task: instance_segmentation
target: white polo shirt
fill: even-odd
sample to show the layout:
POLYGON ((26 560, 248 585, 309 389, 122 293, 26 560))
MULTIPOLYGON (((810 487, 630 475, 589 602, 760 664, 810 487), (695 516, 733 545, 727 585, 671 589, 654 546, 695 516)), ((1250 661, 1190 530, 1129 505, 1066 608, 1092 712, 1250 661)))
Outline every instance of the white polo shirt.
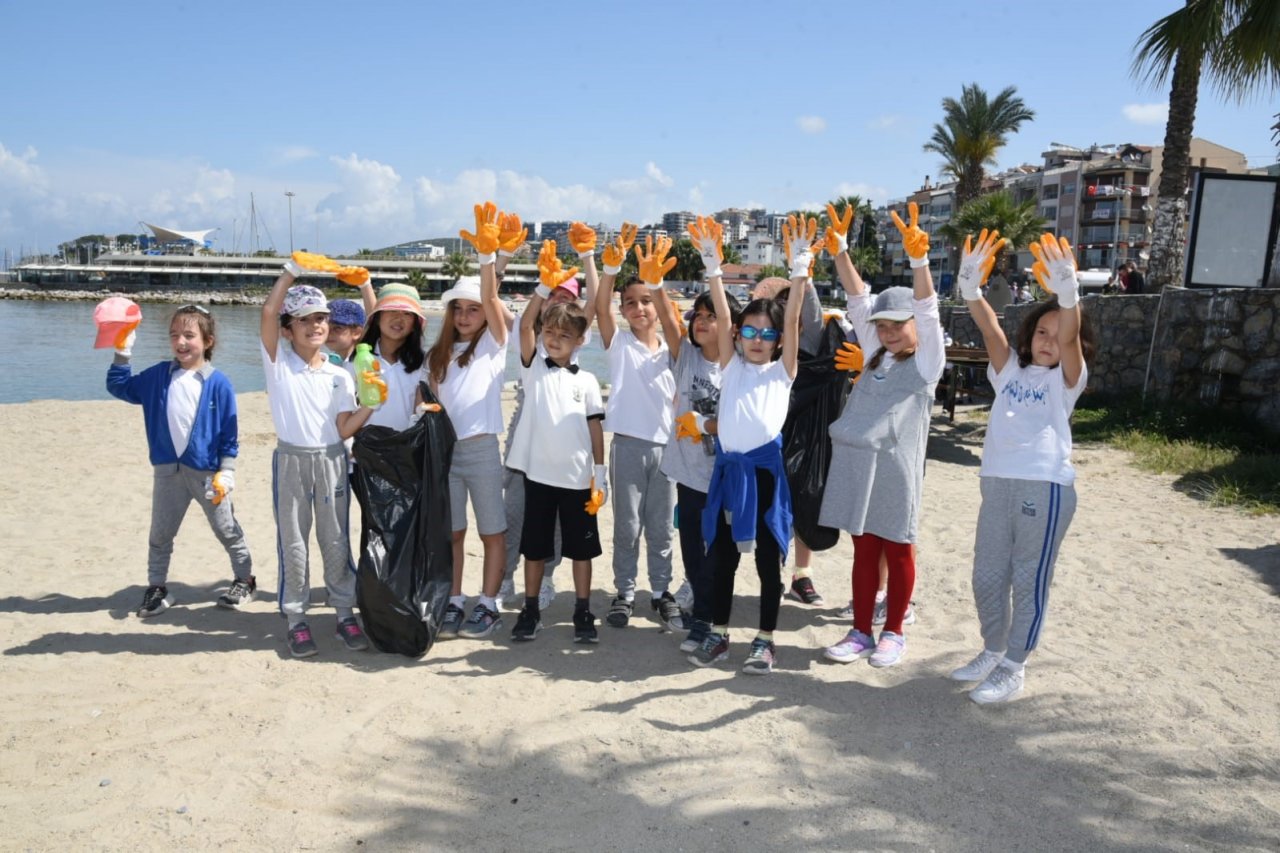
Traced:
POLYGON ((485 434, 498 434, 502 432, 501 393, 508 352, 507 343, 499 344, 489 330, 485 328, 466 367, 459 366, 458 358, 470 346, 470 342, 459 342, 454 345, 451 360, 444 379, 438 386, 438 396, 450 419, 459 440, 485 434))
MULTIPOLYGON (((420 382, 426 381, 428 375, 425 361, 417 370, 408 373, 402 364, 388 362, 381 356, 380 347, 376 345, 373 351, 379 360, 381 369, 380 376, 386 382, 388 392, 387 399, 366 421, 365 426, 385 426, 400 432, 411 426, 411 419, 414 409, 417 390, 420 382)), ((355 367, 353 362, 348 362, 348 367, 354 380, 355 367)))
POLYGON ((675 378, 671 367, 669 347, 660 337, 658 349, 652 350, 638 341, 630 330, 618 330, 614 336, 608 351, 610 370, 611 390, 606 412, 605 427, 608 431, 665 445, 671 433, 674 416, 675 378))
POLYGON ((579 368, 575 374, 570 368, 548 367, 546 358, 536 356, 529 367, 521 367, 521 377, 525 391, 524 407, 512 440, 506 464, 510 468, 524 472, 527 478, 538 483, 570 489, 589 489, 594 464, 588 418, 604 414, 604 409, 598 381, 594 375, 579 368))
POLYGON ((291 345, 283 338, 278 341, 276 357, 273 362, 264 345, 260 344, 272 418, 278 437, 289 444, 312 448, 328 447, 342 442, 336 424, 337 414, 356 410, 354 382, 346 370, 325 360, 317 367, 310 367, 294 351, 291 345))

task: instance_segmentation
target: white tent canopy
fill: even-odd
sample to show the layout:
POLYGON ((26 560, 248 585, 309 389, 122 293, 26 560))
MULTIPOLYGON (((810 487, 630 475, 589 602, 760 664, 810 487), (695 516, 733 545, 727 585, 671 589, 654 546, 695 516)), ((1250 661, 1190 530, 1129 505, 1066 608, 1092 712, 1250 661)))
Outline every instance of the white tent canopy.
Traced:
POLYGON ((186 240, 192 241, 199 245, 204 245, 208 235, 219 229, 215 228, 195 231, 183 231, 161 227, 146 222, 142 223, 153 231, 157 240, 163 243, 171 243, 186 240))

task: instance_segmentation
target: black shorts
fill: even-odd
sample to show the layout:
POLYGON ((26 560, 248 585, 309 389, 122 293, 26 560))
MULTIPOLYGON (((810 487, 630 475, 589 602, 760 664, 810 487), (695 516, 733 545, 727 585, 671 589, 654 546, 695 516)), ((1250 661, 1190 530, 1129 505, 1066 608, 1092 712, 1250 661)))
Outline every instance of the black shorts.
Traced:
POLYGON ((538 483, 525 477, 525 504, 520 551, 527 560, 547 560, 554 556, 555 527, 558 518, 561 532, 561 552, 563 557, 572 560, 589 560, 602 555, 602 550, 596 516, 587 513, 585 507, 590 497, 590 489, 575 490, 538 483))

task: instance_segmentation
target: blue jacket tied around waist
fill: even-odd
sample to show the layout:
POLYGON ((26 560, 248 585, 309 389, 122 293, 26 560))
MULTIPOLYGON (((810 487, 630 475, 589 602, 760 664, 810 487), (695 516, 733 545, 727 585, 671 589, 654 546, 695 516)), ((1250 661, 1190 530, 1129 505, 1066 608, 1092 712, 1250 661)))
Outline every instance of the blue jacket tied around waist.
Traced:
POLYGON ((716 456, 707 498, 701 521, 704 542, 709 551, 714 541, 720 512, 729 512, 732 539, 738 544, 753 543, 757 537, 757 469, 764 469, 773 475, 775 484, 771 502, 765 514, 766 526, 777 542, 784 563, 787 555, 793 518, 790 492, 781 451, 782 443, 779 437, 746 453, 726 452, 716 439, 716 456))

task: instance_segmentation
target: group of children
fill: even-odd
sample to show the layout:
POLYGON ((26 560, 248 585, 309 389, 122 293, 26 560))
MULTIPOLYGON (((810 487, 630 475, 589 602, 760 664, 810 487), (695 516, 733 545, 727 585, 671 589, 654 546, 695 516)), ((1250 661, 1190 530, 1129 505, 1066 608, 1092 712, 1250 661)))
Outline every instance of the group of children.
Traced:
MULTIPOLYGON (((870 294, 847 253, 851 214, 829 209, 830 226, 820 235, 815 219, 792 216, 782 229, 790 279, 768 282, 745 307, 726 294, 721 275, 722 229, 704 216, 688 228, 708 283, 684 326, 662 283, 675 262, 668 237, 636 246, 632 226, 602 248, 603 273, 596 270, 597 234, 576 222, 568 238, 584 269, 584 302, 576 266, 566 270, 549 240, 537 259, 540 283, 518 321, 498 296, 503 270, 528 235, 519 218, 488 203, 475 206, 475 232, 461 232, 478 254, 479 275, 461 278, 444 296, 446 317, 436 342, 424 347, 424 311, 414 288, 391 283, 374 295, 366 272, 301 252, 288 262, 262 308, 262 356, 277 443, 272 465, 279 568, 277 593, 293 656, 318 653, 309 623, 308 537, 314 523, 338 637, 351 650, 369 646, 354 610, 356 578, 348 527, 351 442, 370 424, 406 430, 438 399, 457 436, 449 476, 455 574, 439 637, 485 638, 502 626, 501 599, 513 593, 514 552, 524 557, 524 600, 510 637, 518 642, 535 640, 550 600, 548 571, 563 557, 573 564, 573 642, 599 642, 590 600, 593 561, 602 551, 596 512, 612 497, 614 594, 604 620, 624 628, 634 613, 641 540, 645 546, 651 606, 664 630, 686 632, 680 648, 697 667, 727 660, 735 575, 742 553, 753 553, 761 588, 759 625, 741 664, 747 674, 769 674, 777 661, 775 636, 793 516, 781 440, 802 347, 822 315, 810 281, 813 258, 826 249, 849 299, 846 328, 868 354, 842 413, 830 426, 832 454, 819 522, 853 536, 852 628, 822 654, 831 661, 893 666, 906 651, 930 410, 945 364, 944 339, 928 264, 928 240, 911 205, 909 225, 894 217, 911 261, 913 285, 870 294), (502 385, 511 333, 519 345, 520 383, 505 459, 500 450, 502 385), (468 616, 463 586, 468 502, 484 547, 480 595, 468 616), (576 363, 594 320, 608 356, 610 395, 605 404, 598 380, 576 363), (361 290, 363 302, 333 301, 296 277, 332 271, 361 290), (691 600, 683 609, 671 589, 674 516, 691 600), (381 369, 361 373, 350 358, 358 342, 370 345, 381 369), (617 283, 623 260, 634 248, 639 275, 617 283), (374 401, 356 397, 357 381, 378 390, 374 401), (627 327, 619 330, 612 304, 616 292, 627 327), (614 433, 606 465, 604 431, 614 433)), ((985 444, 973 583, 984 649, 951 677, 976 684, 970 695, 977 702, 1005 701, 1023 690, 1025 659, 1039 640, 1057 551, 1075 508, 1069 415, 1086 383, 1090 336, 1083 322, 1069 246, 1048 237, 1034 245, 1037 278, 1055 297, 1036 306, 1011 347, 980 290, 1004 241, 984 231, 975 247, 966 242, 958 283, 985 340, 996 399, 985 444)), ((184 306, 169 322, 174 358, 133 376, 129 365, 132 326, 117 335, 107 388, 117 397, 142 405, 155 476, 147 587, 138 616, 154 616, 173 603, 165 584, 173 539, 190 500, 199 502, 231 558, 235 579, 217 603, 235 609, 251 599, 256 588, 249 553, 230 502, 237 452, 235 399, 227 379, 210 365, 216 337, 213 317, 200 306, 184 306)), ((796 572, 790 592, 804 602, 821 603, 807 571, 796 572)))

